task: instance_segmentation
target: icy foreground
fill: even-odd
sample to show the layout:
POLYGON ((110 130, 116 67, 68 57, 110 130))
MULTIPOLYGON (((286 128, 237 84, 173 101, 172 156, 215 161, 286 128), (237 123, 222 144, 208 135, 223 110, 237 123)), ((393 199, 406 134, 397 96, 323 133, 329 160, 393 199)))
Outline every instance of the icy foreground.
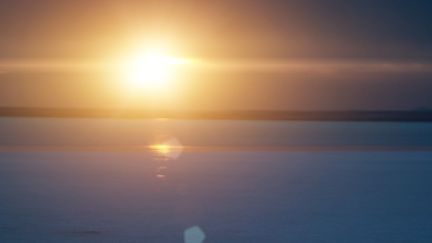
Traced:
POLYGON ((205 243, 306 243, 349 242, 354 243, 381 242, 432 242, 432 152, 251 152, 234 151, 230 152, 189 152, 166 164, 162 177, 158 177, 160 162, 154 159, 150 153, 124 152, 0 152, 0 242, 42 242, 46 243, 73 242, 172 243, 203 239, 200 230, 205 234, 205 243))

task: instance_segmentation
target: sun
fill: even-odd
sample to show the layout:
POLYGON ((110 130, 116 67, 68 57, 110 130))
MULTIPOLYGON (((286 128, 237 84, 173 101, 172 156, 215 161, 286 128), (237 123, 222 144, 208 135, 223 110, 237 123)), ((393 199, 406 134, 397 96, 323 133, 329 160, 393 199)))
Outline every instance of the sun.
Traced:
POLYGON ((128 89, 134 91, 147 91, 150 93, 158 93, 170 89, 173 85, 173 81, 177 78, 178 66, 187 63, 186 59, 181 58, 170 55, 164 51, 159 49, 149 49, 143 52, 138 52, 125 59, 122 63, 121 72, 122 79, 124 79, 125 84, 128 89))

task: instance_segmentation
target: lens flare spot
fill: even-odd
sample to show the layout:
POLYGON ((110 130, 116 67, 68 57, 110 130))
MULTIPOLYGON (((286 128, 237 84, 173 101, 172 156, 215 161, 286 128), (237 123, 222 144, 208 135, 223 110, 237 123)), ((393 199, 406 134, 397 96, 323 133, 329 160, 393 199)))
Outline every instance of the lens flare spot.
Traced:
POLYGON ((184 242, 187 243, 203 243, 206 238, 206 236, 203 230, 198 226, 194 226, 185 230, 184 235, 184 242))

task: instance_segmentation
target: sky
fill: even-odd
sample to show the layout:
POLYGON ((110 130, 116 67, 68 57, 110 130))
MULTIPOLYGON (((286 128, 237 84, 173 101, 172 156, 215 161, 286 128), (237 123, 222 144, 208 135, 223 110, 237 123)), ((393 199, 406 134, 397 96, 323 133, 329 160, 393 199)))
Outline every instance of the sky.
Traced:
POLYGON ((85 107, 108 108, 112 107, 217 110, 235 109, 276 110, 406 110, 432 108, 432 73, 432 5, 431 1, 373 0, 352 1, 348 0, 319 1, 315 0, 276 0, 256 1, 252 0, 188 1, 127 1, 1 0, 0 5, 0 106, 63 107, 85 107), (111 70, 81 69, 60 70, 55 68, 40 70, 28 67, 27 63, 83 63, 112 59, 139 46, 158 41, 168 43, 181 55, 219 64, 219 69, 192 70, 179 81, 176 94, 162 95, 158 101, 142 97, 133 101, 117 87, 122 80, 113 78, 111 70))

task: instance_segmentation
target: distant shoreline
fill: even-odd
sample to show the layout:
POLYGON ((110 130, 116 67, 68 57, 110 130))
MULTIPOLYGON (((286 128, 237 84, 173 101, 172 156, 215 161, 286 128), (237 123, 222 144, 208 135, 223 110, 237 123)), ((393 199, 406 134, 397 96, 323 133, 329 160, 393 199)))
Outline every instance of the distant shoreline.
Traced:
POLYGON ((160 111, 138 110, 102 109, 62 108, 42 108, 20 107, 0 107, 0 117, 13 117, 68 118, 106 118, 129 119, 181 119, 204 120, 252 120, 297 121, 374 121, 397 122, 432 122, 432 111, 427 110, 423 111, 285 111, 263 110, 241 110, 219 111, 178 111, 170 110, 160 111))
MULTIPOLYGON (((369 146, 364 146, 187 146, 183 147, 183 151, 199 153, 200 152, 252 152, 262 151, 269 152, 432 152, 432 147, 428 146, 369 146)), ((0 145, 0 152, 62 152, 117 152, 119 153, 124 152, 128 153, 135 152, 139 153, 146 152, 150 152, 155 153, 147 146, 85 146, 75 146, 47 145, 43 146, 31 145, 11 145, 0 145)))

